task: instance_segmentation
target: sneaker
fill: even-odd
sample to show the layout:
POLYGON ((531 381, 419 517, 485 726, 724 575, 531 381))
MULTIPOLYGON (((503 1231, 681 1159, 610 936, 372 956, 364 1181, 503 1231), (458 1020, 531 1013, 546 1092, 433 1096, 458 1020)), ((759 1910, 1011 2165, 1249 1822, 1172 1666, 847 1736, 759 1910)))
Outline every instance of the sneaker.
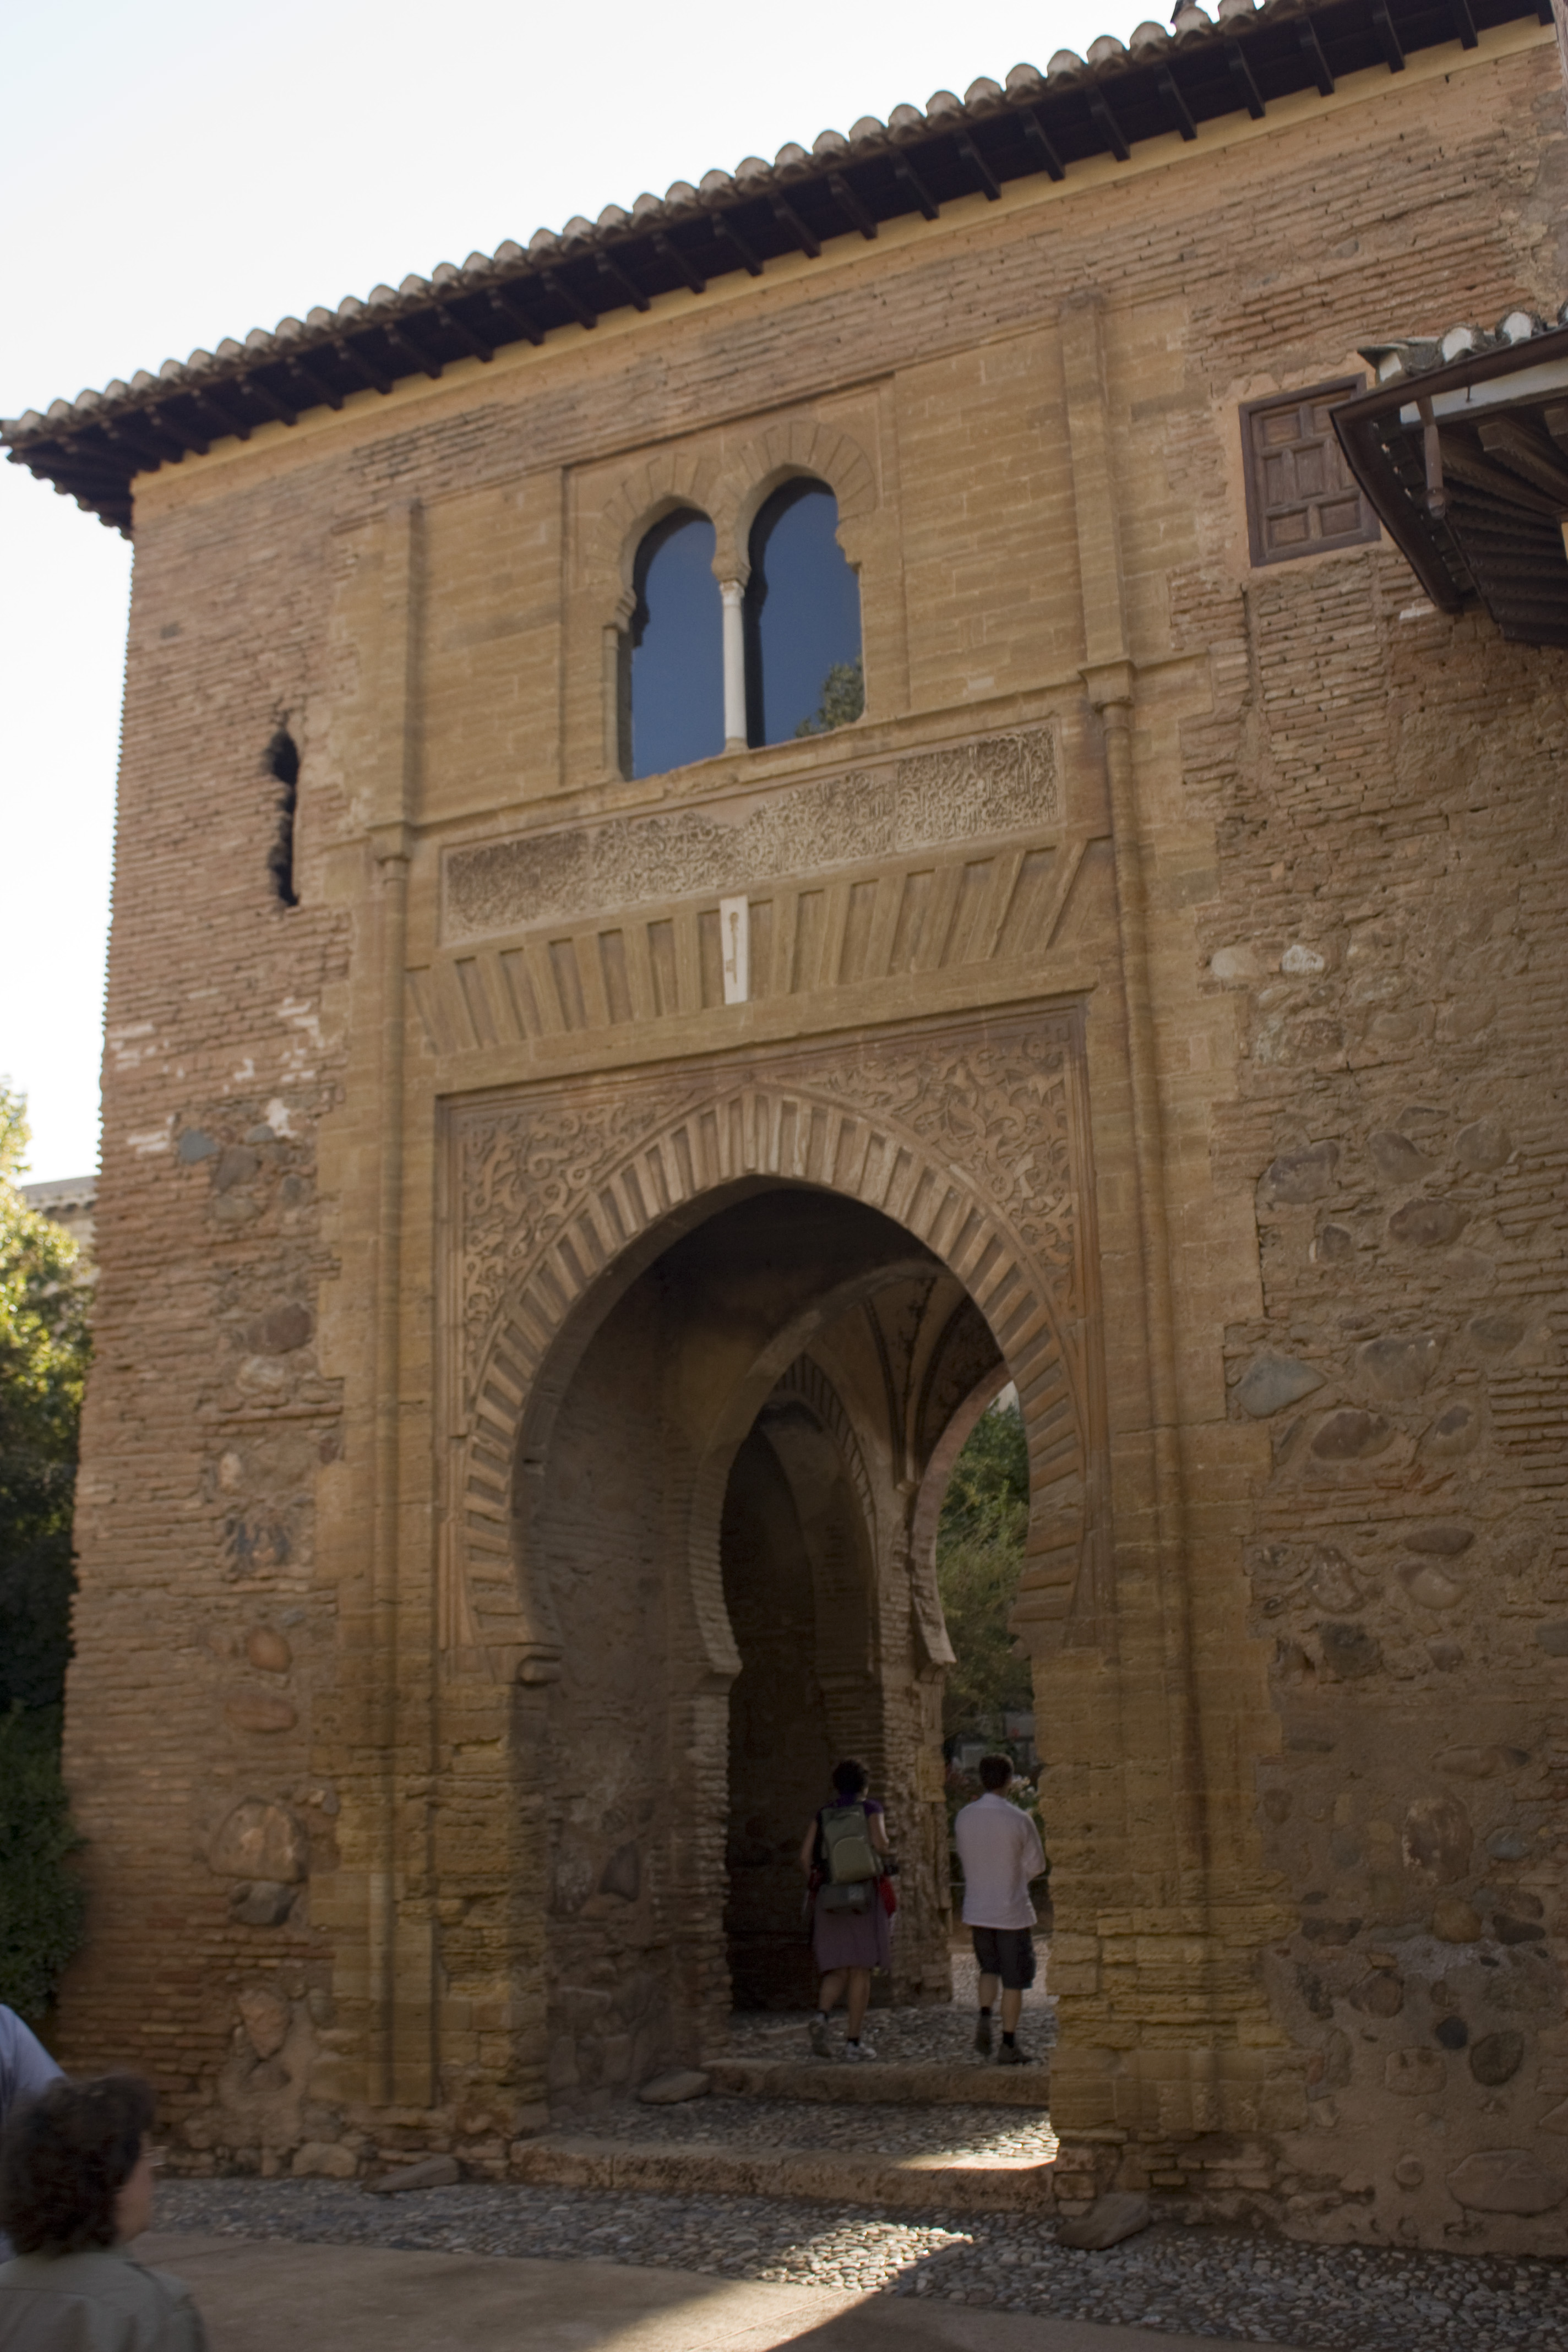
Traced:
POLYGON ((1004 2066, 1030 2065, 1037 2063, 1030 2054, 1026 2053, 1016 2042, 1011 2044, 1004 2042, 997 2053, 997 2063, 1004 2066))
POLYGON ((811 2023, 808 2039, 811 2054, 820 2059, 831 2059, 833 2053, 828 2026, 825 2020, 818 2018, 811 2023))
POLYGON ((855 2042, 847 2040, 842 2053, 844 2059, 850 2063, 864 2063, 875 2061, 877 2054, 875 2049, 867 2041, 855 2042))
POLYGON ((973 2048, 983 2055, 988 2056, 992 2053, 994 2040, 993 2021, 991 2015, 983 2013, 978 2016, 973 2039, 973 2048))

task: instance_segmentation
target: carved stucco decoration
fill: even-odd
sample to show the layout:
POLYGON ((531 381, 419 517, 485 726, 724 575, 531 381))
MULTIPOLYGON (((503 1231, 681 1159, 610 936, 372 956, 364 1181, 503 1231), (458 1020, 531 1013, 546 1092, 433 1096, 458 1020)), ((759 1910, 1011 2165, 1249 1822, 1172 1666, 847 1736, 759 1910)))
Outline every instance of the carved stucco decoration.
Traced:
POLYGON ((1059 814, 1058 766, 1054 733, 1040 728, 988 737, 728 803, 525 835, 447 852, 443 870, 443 937, 450 942, 697 895, 729 895, 847 865, 1023 832, 1056 823, 1059 814))
POLYGON ((749 577, 749 537, 752 524, 766 499, 787 479, 806 476, 826 481, 835 493, 838 512, 838 540, 851 565, 859 568, 864 524, 878 507, 877 480, 870 459, 855 438, 835 426, 799 416, 777 423, 727 459, 716 527, 720 541, 719 562, 728 560, 733 567, 728 575, 743 581, 749 577))
POLYGON ((593 551, 585 568, 590 590, 605 607, 604 618, 623 627, 630 621, 633 605, 633 570, 637 551, 647 530, 667 514, 686 506, 711 515, 719 501, 721 471, 712 452, 689 449, 662 451, 626 474, 601 514, 591 542, 593 551))
POLYGON ((660 452, 627 472, 604 507, 593 532, 586 583, 621 626, 630 618, 633 567, 640 541, 656 522, 678 507, 692 507, 710 518, 715 529, 714 571, 719 579, 744 582, 749 574, 747 542, 751 523, 771 490, 791 477, 813 476, 827 483, 837 500, 840 541, 851 563, 859 562, 858 528, 878 507, 876 473, 866 452, 849 434, 809 416, 781 420, 747 444, 721 458, 714 443, 660 452))
POLYGON ((1030 1443, 1034 1490, 1024 1590, 1036 1645, 1060 1639, 1083 1566, 1105 1556, 1104 1408, 1080 1012, 1069 1007, 952 1026, 920 1027, 810 1050, 714 1061, 641 1080, 590 1080, 568 1088, 521 1089, 451 1111, 449 1185, 454 1214, 451 1394, 460 1461, 453 1469, 453 1543, 444 1567, 443 1637, 457 1664, 489 1674, 549 1678, 560 1646, 547 1594, 534 1591, 515 1556, 512 1490, 523 1420, 552 1349, 592 1286, 644 1243, 643 1264, 665 1225, 716 1188, 758 1174, 824 1184, 901 1223, 950 1266, 984 1316, 1018 1388, 1030 1443))

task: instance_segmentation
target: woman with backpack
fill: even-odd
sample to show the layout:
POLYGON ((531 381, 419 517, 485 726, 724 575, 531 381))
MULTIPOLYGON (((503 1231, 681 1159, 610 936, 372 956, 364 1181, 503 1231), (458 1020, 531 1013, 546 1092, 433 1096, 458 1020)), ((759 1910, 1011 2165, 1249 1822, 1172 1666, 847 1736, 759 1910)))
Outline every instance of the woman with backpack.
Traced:
POLYGON ((890 1965, 891 1912, 890 1855, 882 1803, 865 1795, 870 1775, 859 1762, 847 1759, 834 1769, 835 1801, 818 1811, 806 1832, 799 1855, 811 1894, 814 1957, 821 1978, 817 2012, 809 2031, 810 2050, 816 2057, 830 2058, 829 2017, 841 1998, 847 1998, 847 2029, 843 2055, 848 2062, 869 2060, 876 2054, 861 2033, 874 1969, 890 1965))

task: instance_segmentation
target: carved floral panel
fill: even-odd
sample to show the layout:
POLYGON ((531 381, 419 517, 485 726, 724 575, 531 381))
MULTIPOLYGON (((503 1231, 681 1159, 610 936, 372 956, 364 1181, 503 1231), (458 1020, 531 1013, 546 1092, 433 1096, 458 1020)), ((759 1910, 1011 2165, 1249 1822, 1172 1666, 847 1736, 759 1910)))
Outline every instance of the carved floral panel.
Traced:
POLYGON ((516 1655, 539 1643, 538 1614, 508 1572, 512 1467, 529 1401, 569 1314, 626 1248, 708 1191, 751 1174, 825 1184, 908 1224, 963 1281, 988 1320, 1030 1411, 1034 1391, 1051 1442, 1036 1465, 1043 1494, 1056 1483, 1056 1549, 1095 1515, 1092 1458, 1104 1451, 1080 1013, 1058 1008, 960 1025, 924 1024, 810 1049, 722 1057, 642 1076, 519 1090, 455 1108, 450 1118, 449 1193, 454 1219, 448 1392, 466 1455, 453 1500, 465 1528, 468 1591, 448 1618, 516 1655))
POLYGON ((732 894, 843 866, 1020 833, 1055 824, 1060 812, 1055 735, 1042 728, 987 738, 721 803, 524 835, 447 852, 443 870, 443 936, 447 943, 698 895, 732 894))

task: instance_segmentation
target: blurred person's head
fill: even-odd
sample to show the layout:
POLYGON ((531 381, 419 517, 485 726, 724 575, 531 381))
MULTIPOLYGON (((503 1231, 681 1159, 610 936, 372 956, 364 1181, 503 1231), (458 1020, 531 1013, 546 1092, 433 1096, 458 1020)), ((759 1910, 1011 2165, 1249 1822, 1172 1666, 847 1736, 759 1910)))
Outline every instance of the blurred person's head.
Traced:
POLYGON ((127 2242, 147 2227, 152 2217, 153 2153, 148 2137, 155 2112, 153 2095, 146 2083, 130 2074, 115 2074, 83 2083, 58 2080, 11 2116, 0 2142, 0 2223, 21 2253, 61 2254, 127 2242))
POLYGON ((869 1775, 866 1767, 856 1759, 844 1759, 834 1767, 832 1777, 834 1787, 841 1799, 851 1801, 862 1795, 869 1784, 869 1775))
POLYGON ((1001 1792, 1010 1785, 1015 1776, 1015 1766, 1010 1759, 998 1755, 987 1755, 981 1759, 978 1768, 979 1778, 984 1790, 991 1792, 1001 1792))

